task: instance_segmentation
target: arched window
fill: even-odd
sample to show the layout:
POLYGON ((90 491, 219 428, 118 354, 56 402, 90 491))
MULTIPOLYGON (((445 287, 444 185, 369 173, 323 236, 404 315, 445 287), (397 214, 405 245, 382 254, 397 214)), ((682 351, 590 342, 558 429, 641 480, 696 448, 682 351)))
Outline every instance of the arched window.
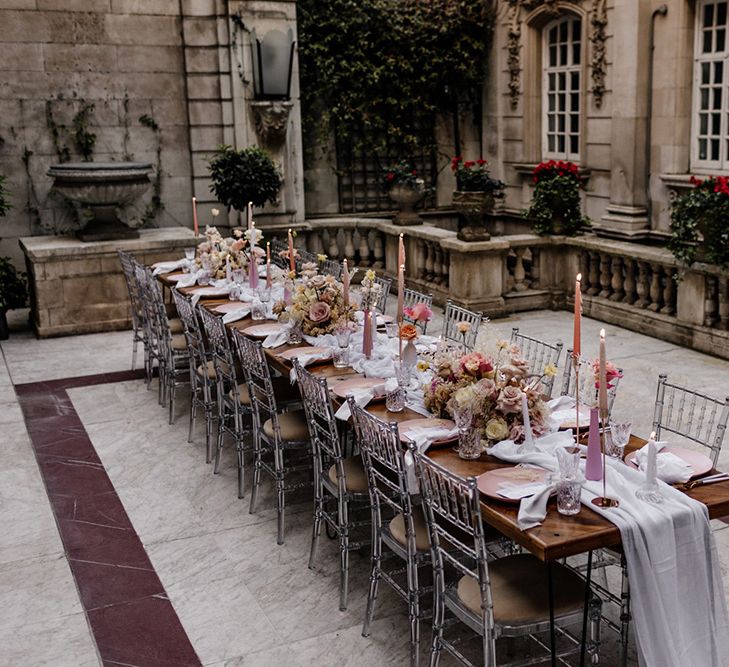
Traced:
POLYGON ((581 18, 574 16, 567 16, 551 22, 543 28, 543 155, 547 158, 579 160, 580 140, 582 34, 581 18))
POLYGON ((729 83, 727 36, 727 0, 701 0, 697 6, 696 19, 694 85, 694 110, 692 124, 692 166, 707 169, 729 169, 729 95, 726 88, 729 83))

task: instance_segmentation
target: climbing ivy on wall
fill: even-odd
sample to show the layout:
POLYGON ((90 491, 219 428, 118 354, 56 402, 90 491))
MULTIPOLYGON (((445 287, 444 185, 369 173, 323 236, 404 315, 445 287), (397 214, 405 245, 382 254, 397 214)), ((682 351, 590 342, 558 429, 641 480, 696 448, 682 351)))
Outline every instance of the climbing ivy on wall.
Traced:
POLYGON ((431 130, 435 113, 453 113, 457 106, 478 105, 495 13, 494 0, 319 0, 299 0, 297 4, 299 27, 299 51, 304 125, 308 143, 323 144, 335 127, 338 139, 355 145, 359 142, 369 143, 366 147, 376 152, 385 150, 385 142, 399 145, 404 156, 432 146, 434 140, 431 130))

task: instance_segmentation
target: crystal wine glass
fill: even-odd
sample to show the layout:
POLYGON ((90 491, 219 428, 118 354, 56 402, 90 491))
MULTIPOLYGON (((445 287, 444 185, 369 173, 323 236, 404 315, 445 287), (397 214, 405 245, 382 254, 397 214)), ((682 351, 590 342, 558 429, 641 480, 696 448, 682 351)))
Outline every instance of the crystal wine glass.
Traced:
POLYGON ((621 459, 623 458, 624 450, 630 439, 632 425, 632 421, 618 420, 610 420, 609 425, 610 430, 608 439, 609 445, 608 455, 612 457, 621 459))

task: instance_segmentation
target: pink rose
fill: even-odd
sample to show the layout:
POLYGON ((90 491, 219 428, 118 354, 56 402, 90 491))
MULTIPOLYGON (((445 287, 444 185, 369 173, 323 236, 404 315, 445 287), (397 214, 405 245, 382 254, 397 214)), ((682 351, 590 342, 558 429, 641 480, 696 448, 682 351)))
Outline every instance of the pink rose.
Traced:
POLYGON ((246 245, 246 241, 244 239, 240 239, 235 241, 231 244, 231 250, 234 252, 238 252, 246 245))
POLYGON ((408 317, 416 321, 429 321, 432 317, 432 310, 424 303, 418 303, 410 307, 404 309, 404 314, 408 317))
POLYGON ((309 309, 309 319, 313 322, 318 323, 323 322, 329 319, 331 310, 329 305, 320 301, 312 304, 309 309))
POLYGON ((496 403, 496 408, 504 414, 517 413, 521 412, 522 400, 522 391, 518 387, 510 386, 506 386, 500 393, 496 403))
POLYGON ((485 375, 493 370, 493 365, 490 359, 488 359, 479 353, 474 352, 466 355, 460 359, 461 367, 462 372, 472 376, 481 376, 485 375))
POLYGON ((519 422, 515 422, 512 426, 509 433, 509 439, 517 443, 523 440, 525 435, 525 432, 523 424, 519 422))

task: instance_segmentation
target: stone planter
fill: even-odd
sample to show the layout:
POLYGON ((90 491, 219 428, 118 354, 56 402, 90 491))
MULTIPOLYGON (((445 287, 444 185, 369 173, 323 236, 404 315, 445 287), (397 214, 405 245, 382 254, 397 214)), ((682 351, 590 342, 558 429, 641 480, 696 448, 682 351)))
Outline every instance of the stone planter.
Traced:
POLYGON ((494 204, 494 197, 492 193, 482 191, 478 192, 454 191, 453 196, 453 207, 461 216, 462 222, 459 226, 458 239, 462 241, 488 241, 492 236, 485 220, 485 214, 493 210, 494 204))
POLYGON ((53 164, 47 172, 54 180, 53 189, 67 200, 75 209, 78 220, 77 236, 83 241, 100 241, 139 238, 139 231, 131 227, 132 223, 125 209, 145 192, 150 185, 149 176, 153 171, 150 163, 119 162, 99 163, 92 162, 53 164))
POLYGON ((398 205, 399 209, 398 213, 393 217, 393 224, 400 225, 417 225, 422 224, 422 220, 419 215, 415 210, 415 205, 424 198, 425 194, 423 189, 416 189, 401 185, 395 185, 390 189, 388 193, 391 199, 398 205))

